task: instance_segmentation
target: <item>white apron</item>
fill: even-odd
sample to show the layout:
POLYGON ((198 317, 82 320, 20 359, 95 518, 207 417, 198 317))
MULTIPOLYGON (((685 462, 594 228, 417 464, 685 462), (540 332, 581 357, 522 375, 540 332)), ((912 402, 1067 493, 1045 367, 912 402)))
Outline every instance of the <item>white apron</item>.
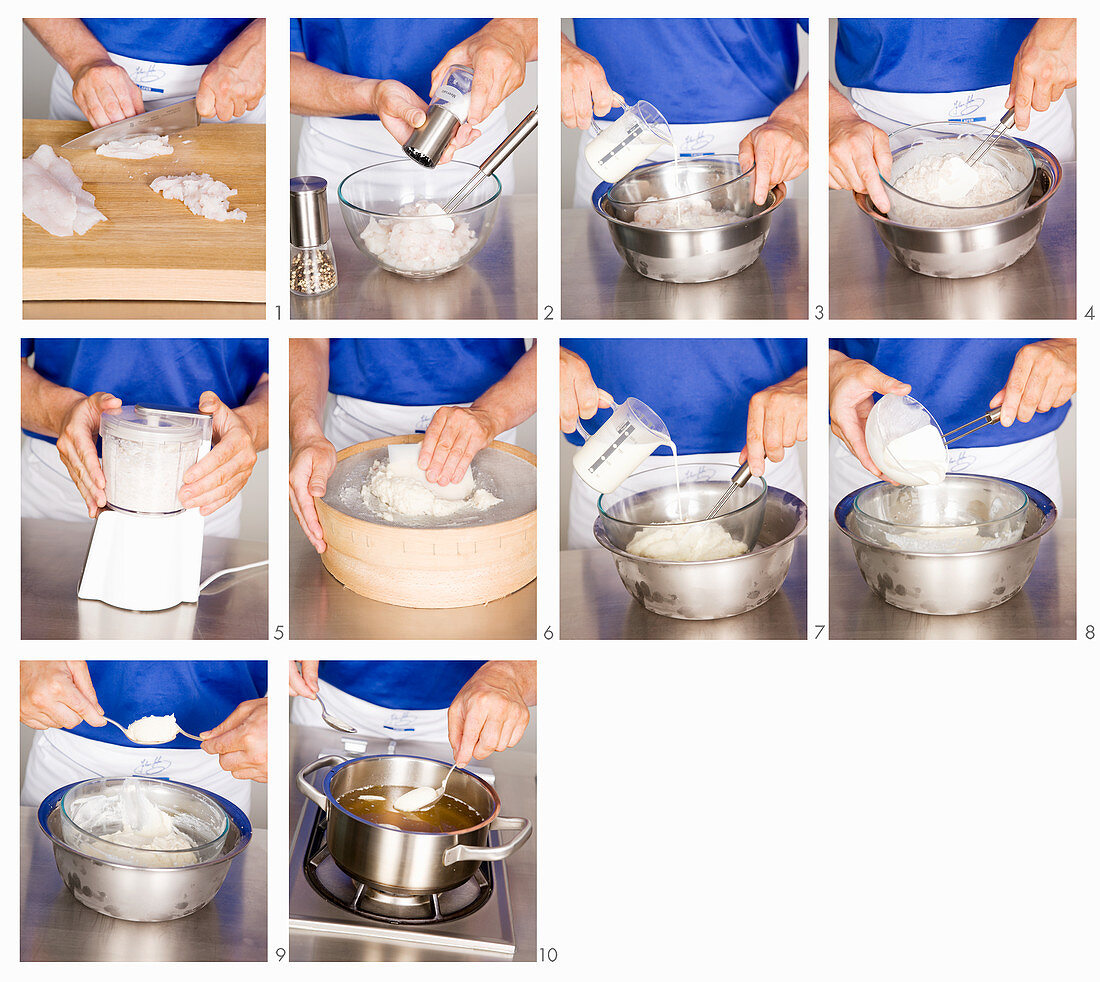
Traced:
MULTIPOLYGON (((855 109, 860 116, 889 133, 910 125, 947 120, 967 120, 995 129, 1006 110, 1004 104, 1008 94, 1008 84, 988 88, 949 93, 893 93, 853 87, 850 94, 855 109)), ((1062 97, 1045 112, 1033 111, 1027 131, 1010 129, 1007 135, 1021 138, 1037 144, 1052 152, 1062 163, 1075 159, 1075 143, 1072 114, 1068 99, 1062 97)))
MULTIPOLYGON (((110 59, 125 70, 132 81, 142 92, 144 111, 148 111, 196 96, 200 79, 208 65, 180 65, 139 60, 108 52, 110 59)), ((73 98, 73 80, 65 70, 58 65, 53 76, 50 94, 50 112, 53 119, 86 120, 73 98)), ((264 123, 266 115, 266 95, 253 110, 249 110, 229 122, 237 123, 264 123)), ((216 123, 220 120, 216 116, 203 121, 216 123)))
MULTIPOLYGON (((974 448, 949 448, 949 472, 985 475, 1018 481, 1045 493, 1059 509, 1062 505, 1062 492, 1055 431, 1032 439, 996 447, 974 448)), ((830 510, 834 509, 841 499, 851 492, 878 480, 860 464, 858 460, 835 434, 830 433, 830 510)))
POLYGON ((133 776, 167 778, 196 786, 224 797, 248 814, 251 800, 251 781, 237 779, 220 767, 219 758, 199 749, 166 749, 158 747, 122 747, 78 736, 64 729, 36 730, 28 759, 20 800, 20 804, 36 806, 50 793, 71 783, 98 777, 122 777, 133 776))
MULTIPOLYGON (((598 514, 598 493, 579 477, 570 465, 572 473, 569 508, 569 519, 567 545, 569 549, 595 548, 596 541, 593 535, 593 525, 598 514)), ((798 455, 794 448, 789 448, 779 463, 766 462, 765 478, 769 485, 786 490, 805 501, 804 483, 798 455)), ((680 455, 678 461, 682 480, 689 479, 691 465, 701 463, 726 463, 736 467, 739 463, 739 453, 680 455)), ((672 463, 672 457, 661 456, 650 458, 640 469, 672 463)))
MULTIPOLYGON (((708 154, 737 154, 740 143, 748 133, 766 121, 768 116, 754 119, 730 122, 679 124, 669 124, 680 157, 708 154)), ((586 147, 595 138, 590 131, 585 131, 581 136, 575 168, 575 178, 573 208, 590 208, 592 192, 602 181, 589 166, 584 154, 586 147)), ((661 147, 647 163, 672 159, 672 148, 661 147)))
MULTIPOLYGON (((448 708, 412 711, 382 707, 358 698, 324 681, 319 679, 320 694, 330 715, 353 726, 367 739, 424 741, 449 745, 447 724, 448 708)), ((296 696, 291 703, 291 723, 324 728, 328 725, 321 718, 321 708, 317 700, 296 696)))
MULTIPOLYGON (((408 160, 400 145, 378 120, 359 120, 323 117, 304 117, 300 134, 295 174, 323 177, 329 184, 329 202, 336 203, 339 183, 351 173, 369 165, 388 160, 408 160)), ((457 152, 454 159, 479 165, 511 131, 502 104, 478 128, 482 134, 475 142, 457 152)), ((515 185, 514 162, 508 159, 495 173, 501 182, 504 194, 512 194, 515 185)), ((439 164, 437 169, 447 168, 439 164)))
MULTIPOLYGON (((339 394, 328 401, 323 432, 338 451, 361 442, 392 436, 424 432, 441 405, 415 406, 397 406, 366 401, 339 394)), ((517 434, 514 428, 499 435, 495 439, 508 443, 514 443, 517 434)), ((468 408, 470 403, 457 404, 468 408)))
MULTIPOLYGON (((90 522, 85 502, 61 460, 55 445, 44 440, 24 436, 22 441, 20 474, 21 492, 21 518, 44 518, 61 521, 90 522)), ((239 538, 242 498, 239 493, 233 499, 205 519, 204 535, 239 538)))

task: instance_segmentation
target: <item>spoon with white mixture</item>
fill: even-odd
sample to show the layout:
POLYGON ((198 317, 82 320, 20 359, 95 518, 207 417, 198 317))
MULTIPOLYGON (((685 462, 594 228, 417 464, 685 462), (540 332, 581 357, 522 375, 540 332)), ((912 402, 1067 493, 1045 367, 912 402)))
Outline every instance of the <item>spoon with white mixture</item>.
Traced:
POLYGON ((395 800, 392 807, 397 811, 408 812, 420 811, 433 805, 444 795, 447 781, 457 766, 457 761, 447 773, 439 788, 425 787, 416 787, 404 793, 395 800))
POLYGON ((330 727, 338 731, 348 733, 358 733, 357 729, 344 721, 329 714, 318 691, 315 696, 321 708, 321 718, 330 727))
POLYGON ((103 717, 122 731, 129 741, 137 745, 159 745, 171 742, 178 734, 201 743, 201 738, 182 730, 177 724, 174 714, 164 716, 145 716, 135 721, 126 727, 107 717, 103 717))

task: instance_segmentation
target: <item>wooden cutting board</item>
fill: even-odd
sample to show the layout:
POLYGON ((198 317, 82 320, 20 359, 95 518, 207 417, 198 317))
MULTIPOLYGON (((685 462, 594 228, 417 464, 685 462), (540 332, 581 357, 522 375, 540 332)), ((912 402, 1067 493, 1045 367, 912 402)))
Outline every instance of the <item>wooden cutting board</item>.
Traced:
POLYGON ((94 150, 60 151, 62 144, 91 129, 86 122, 23 120, 23 158, 45 143, 68 160, 108 221, 99 223, 82 236, 57 237, 23 217, 23 300, 184 300, 265 302, 266 199, 265 194, 266 126, 253 124, 205 124, 169 138, 174 154, 145 160, 120 160, 97 155, 94 150), (228 206, 245 210, 248 220, 219 222, 193 215, 181 201, 168 201, 148 187, 157 176, 207 173, 238 191, 228 206))

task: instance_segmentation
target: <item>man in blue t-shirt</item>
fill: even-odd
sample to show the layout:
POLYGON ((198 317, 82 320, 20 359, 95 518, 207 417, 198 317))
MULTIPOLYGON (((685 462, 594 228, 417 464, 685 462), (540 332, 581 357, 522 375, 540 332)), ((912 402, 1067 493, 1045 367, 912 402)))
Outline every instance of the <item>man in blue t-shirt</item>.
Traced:
POLYGON ((290 662, 289 684, 292 695, 302 697, 292 701, 291 721, 298 724, 324 726, 316 699, 318 692, 331 715, 356 727, 361 735, 389 740, 412 740, 450 744, 454 761, 461 767, 518 744, 530 720, 529 708, 537 703, 537 673, 535 661, 400 661, 378 660, 374 661, 316 661, 290 662))
MULTIPOLYGON (((579 447, 585 440, 576 430, 579 419, 593 419, 589 433, 604 423, 613 397, 617 404, 632 396, 649 406, 664 422, 677 449, 677 460, 688 477, 694 465, 748 463, 753 474, 802 498, 805 494, 798 455, 785 452, 807 436, 806 342, 802 339, 576 339, 563 339, 560 349, 560 427, 567 441, 579 447)), ((592 527, 597 513, 598 494, 574 472, 570 494, 567 547, 575 549, 593 547, 592 527)), ((671 464, 669 447, 659 447, 641 469, 671 464)))
POLYGON ((165 778, 195 785, 226 797, 247 813, 251 795, 249 781, 267 782, 267 666, 265 661, 21 661, 20 666, 20 721, 36 731, 27 763, 20 803, 34 806, 58 787, 97 776, 122 777, 127 775, 165 778), (180 734, 165 744, 137 746, 107 719, 126 727, 143 717, 174 715, 179 728, 201 738, 200 744, 180 734))
POLYGON ((1001 407, 1000 425, 987 425, 950 445, 948 471, 979 474, 1016 480, 1040 490, 1061 506, 1061 483, 1055 432, 1064 421, 1076 386, 1076 341, 1072 339, 882 339, 834 339, 830 351, 830 414, 831 420, 830 489, 833 508, 848 493, 882 476, 868 453, 865 435, 867 418, 877 397, 884 394, 911 395, 926 407, 945 433, 981 417, 991 409, 1001 407))
POLYGON ((263 122, 266 81, 266 33, 264 20, 203 18, 57 18, 27 19, 24 23, 58 64, 49 96, 52 119, 86 119, 96 128, 172 103, 194 97, 199 115, 210 121, 263 122))
MULTIPOLYGON (((755 164, 754 200, 764 205, 770 188, 803 172, 808 164, 808 78, 796 87, 799 63, 797 31, 808 31, 808 20, 740 18, 573 18, 575 44, 562 34, 562 82, 561 115, 564 126, 588 131, 594 117, 617 118, 616 94, 629 106, 643 100, 653 104, 670 125, 679 155, 737 154, 743 171, 755 164)), ((586 207, 599 179, 583 157, 589 134, 582 137, 577 163, 574 207, 586 207)))
POLYGON ((21 343, 21 424, 25 437, 21 453, 21 516, 76 521, 95 516, 106 507, 106 484, 97 448, 101 414, 124 405, 143 403, 194 408, 213 417, 212 449, 185 472, 178 500, 187 508, 198 508, 207 519, 205 533, 236 538, 240 525, 239 496, 268 440, 268 344, 266 339, 23 339, 21 343))
POLYGON ((536 406, 536 347, 527 350, 523 339, 375 339, 293 339, 290 350, 290 502, 302 529, 320 554, 326 547, 313 499, 324 495, 336 463, 336 451, 372 439, 423 432, 419 464, 429 482, 444 485, 460 482, 475 454, 494 440, 513 442, 514 428, 534 414, 536 406))
MULTIPOLYGON (((304 18, 291 20, 290 61, 291 112, 305 117, 300 135, 296 174, 324 177, 334 190, 345 176, 372 163, 405 158, 401 146, 414 130, 424 124, 429 100, 438 89, 449 66, 464 66, 474 71, 468 116, 439 161, 444 165, 454 157, 478 164, 509 132, 501 103, 525 81, 527 63, 537 60, 537 18, 387 18, 304 18), (476 149, 463 150, 475 140, 480 140, 476 149)), ((508 194, 514 185, 511 163, 506 161, 496 173, 508 194)))
POLYGON ((892 161, 888 134, 908 126, 947 120, 970 122, 994 129, 1007 108, 1015 107, 1015 126, 1007 135, 1018 134, 1051 151, 1064 162, 1073 159, 1075 143, 1071 108, 1062 93, 1076 84, 1076 20, 1072 18, 1027 19, 991 18, 839 19, 835 63, 838 80, 849 89, 849 99, 829 85, 829 179, 831 188, 866 192, 880 210, 887 213, 890 203, 879 177, 890 178, 892 161))

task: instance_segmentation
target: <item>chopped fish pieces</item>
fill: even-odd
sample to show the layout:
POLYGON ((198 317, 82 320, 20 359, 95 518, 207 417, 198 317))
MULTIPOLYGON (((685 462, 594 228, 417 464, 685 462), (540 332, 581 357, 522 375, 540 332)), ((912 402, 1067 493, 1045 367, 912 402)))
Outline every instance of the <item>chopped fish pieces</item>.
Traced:
POLYGON ((101 145, 96 150, 97 155, 115 158, 141 160, 163 155, 169 155, 175 152, 169 144, 169 138, 166 134, 162 136, 150 135, 135 135, 101 145))
POLYGON ((227 198, 237 194, 237 190, 230 188, 225 184, 212 178, 209 174, 192 174, 182 176, 164 176, 156 178, 150 185, 151 189, 162 194, 166 200, 177 200, 183 202, 193 214, 215 221, 246 221, 246 213, 240 209, 229 210, 227 198))
POLYGON ((49 145, 41 145, 30 157, 23 159, 23 214, 53 236, 66 237, 75 234, 83 235, 98 222, 107 220, 106 216, 96 209, 94 196, 83 188, 82 182, 76 175, 70 162, 54 153, 49 145))

